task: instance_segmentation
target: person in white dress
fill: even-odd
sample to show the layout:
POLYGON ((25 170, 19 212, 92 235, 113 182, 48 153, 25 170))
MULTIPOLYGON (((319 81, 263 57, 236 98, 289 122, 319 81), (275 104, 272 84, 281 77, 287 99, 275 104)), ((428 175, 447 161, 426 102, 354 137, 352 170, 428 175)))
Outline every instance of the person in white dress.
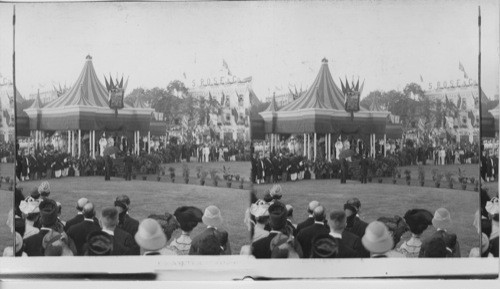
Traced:
POLYGON ((341 151, 342 151, 344 147, 340 138, 339 138, 335 144, 336 154, 335 153, 336 159, 339 159, 339 155, 341 151))
POLYGON ((104 155, 104 151, 107 146, 107 141, 105 137, 105 134, 103 134, 100 139, 99 141, 100 155, 102 158, 104 155))

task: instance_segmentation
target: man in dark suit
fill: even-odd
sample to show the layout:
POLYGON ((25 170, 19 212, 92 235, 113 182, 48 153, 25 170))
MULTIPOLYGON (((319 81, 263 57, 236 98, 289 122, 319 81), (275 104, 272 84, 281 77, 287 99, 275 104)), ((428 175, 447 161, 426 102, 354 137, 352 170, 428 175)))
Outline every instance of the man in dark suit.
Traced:
POLYGON ((100 226, 95 224, 93 219, 95 215, 94 206, 91 202, 87 202, 89 203, 85 204, 82 211, 84 219, 83 221, 70 227, 67 232, 67 235, 74 241, 76 248, 78 257, 84 255, 84 245, 87 240, 87 236, 92 232, 101 230, 100 226))
POLYGON ((124 166, 125 174, 125 180, 129 181, 131 180, 132 170, 133 160, 131 156, 130 151, 128 151, 126 156, 125 156, 124 160, 125 168, 124 166))
POLYGON ((117 197, 114 204, 116 209, 118 210, 119 215, 119 219, 118 228, 122 229, 130 234, 134 237, 138 229, 139 223, 136 219, 130 217, 128 213, 130 208, 130 201, 129 197, 125 195, 122 195, 117 197))
POLYGON ((265 168, 264 158, 262 152, 261 152, 259 156, 259 159, 257 159, 256 172, 256 178, 257 184, 264 183, 265 173, 266 166, 265 168))
POLYGON ((346 215, 344 211, 339 210, 337 211, 333 211, 330 215, 330 219, 329 223, 330 227, 330 235, 335 238, 339 241, 339 256, 345 258, 364 257, 368 258, 370 256, 368 251, 362 246, 361 240, 358 236, 352 233, 345 230, 346 224, 346 215))
MULTIPOLYGON (((314 222, 313 211, 316 207, 320 205, 318 201, 311 201, 308 206, 308 207, 307 211, 309 215, 307 219, 304 221, 298 224, 295 233, 296 231, 296 235, 303 229, 313 224, 314 222)), ((325 223, 325 227, 328 228, 328 225, 326 220, 323 222, 325 223)))
POLYGON ((260 239, 252 243, 252 253, 256 258, 261 259, 259 258, 270 259, 272 254, 270 245, 273 238, 283 231, 285 229, 287 222, 287 210, 285 205, 277 201, 268 208, 269 215, 269 219, 271 230, 268 236, 260 239))
POLYGON ((24 240, 24 252, 29 256, 44 256, 44 249, 42 243, 44 236, 54 228, 57 222, 57 206, 56 202, 50 199, 46 199, 41 202, 39 206, 40 214, 40 219, 42 226, 40 230, 37 234, 31 236, 24 240))
POLYGON ((301 230, 297 235, 297 240, 301 246, 303 253, 303 258, 310 258, 311 254, 311 250, 312 242, 313 238, 320 234, 328 234, 329 229, 324 226, 324 222, 326 218, 326 213, 324 207, 320 205, 316 207, 313 211, 313 218, 314 222, 309 226, 301 230))
POLYGON ((112 250, 111 255, 140 255, 140 250, 134 239, 130 234, 123 230, 117 227, 118 223, 118 210, 114 207, 107 207, 102 210, 101 215, 101 221, 103 226, 102 231, 110 235, 112 240, 113 246, 112 250))
POLYGON ((356 235, 361 239, 365 233, 366 228, 368 224, 360 219, 358 213, 360 209, 361 205, 359 199, 355 198, 350 198, 344 205, 344 211, 346 215, 347 219, 347 224, 345 230, 352 233, 356 235))
MULTIPOLYGON (((77 205, 76 207, 77 211, 77 215, 71 219, 67 221, 65 226, 64 227, 64 231, 66 231, 67 232, 70 227, 79 223, 83 221, 84 219, 82 212, 84 205, 88 203, 88 199, 86 198, 81 198, 77 201, 77 205)), ((99 226, 99 221, 95 216, 94 219, 94 223, 99 226)))

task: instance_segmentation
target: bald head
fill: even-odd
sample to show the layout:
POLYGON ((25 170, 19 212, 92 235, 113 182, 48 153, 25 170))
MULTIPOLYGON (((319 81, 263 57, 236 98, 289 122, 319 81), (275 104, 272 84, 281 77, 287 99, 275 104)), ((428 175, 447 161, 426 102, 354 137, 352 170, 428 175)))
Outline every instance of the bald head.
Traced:
POLYGON ((82 212, 84 217, 87 218, 91 219, 92 218, 95 216, 94 206, 90 201, 83 206, 83 208, 82 212))
POLYGON ((80 198, 77 202, 77 210, 81 212, 82 211, 84 206, 89 202, 87 198, 80 198))
POLYGON ((311 214, 312 214, 315 208, 319 206, 319 202, 317 201, 311 201, 309 204, 308 208, 308 212, 311 214))
POLYGON ((317 206, 313 211, 313 216, 315 221, 319 221, 321 222, 325 220, 325 210, 323 206, 317 206))

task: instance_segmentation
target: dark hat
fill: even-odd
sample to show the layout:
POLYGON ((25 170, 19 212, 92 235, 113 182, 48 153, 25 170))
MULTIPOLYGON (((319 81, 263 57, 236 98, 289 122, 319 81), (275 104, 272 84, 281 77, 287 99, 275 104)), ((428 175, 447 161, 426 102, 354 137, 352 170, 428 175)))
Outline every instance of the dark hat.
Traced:
POLYGON ((388 229, 392 234, 394 243, 394 246, 398 244, 403 234, 409 230, 408 226, 403 219, 399 216, 396 215, 392 217, 382 217, 378 218, 378 220, 386 225, 388 229))
POLYGON ((40 191, 39 193, 38 187, 34 187, 30 194, 30 196, 34 199, 38 199, 40 196, 40 191))
POLYGON ((90 233, 87 237, 87 254, 90 256, 96 256, 111 255, 113 248, 113 242, 111 236, 105 232, 101 231, 95 231, 90 233))
POLYGON ((266 191, 264 197, 263 196, 264 201, 268 203, 274 200, 274 199, 271 195, 269 191, 266 191))
POLYGON ((427 229, 429 225, 432 225, 433 214, 425 209, 413 209, 406 212, 404 216, 404 219, 409 228, 411 232, 418 235, 427 229))
POLYGON ((345 205, 344 203, 344 210, 349 210, 353 212, 353 214, 356 214, 358 212, 357 208, 350 204, 346 203, 345 205))
POLYGON ((175 218, 176 218, 179 223, 180 227, 182 230, 187 232, 191 231, 196 227, 198 223, 202 222, 202 220, 203 212, 198 208, 190 206, 183 206, 178 208, 177 208, 174 213, 175 218))
POLYGON ((337 241, 331 235, 327 234, 319 234, 312 239, 311 258, 334 258, 338 256, 339 247, 337 241))
POLYGON ((121 201, 115 201, 114 204, 115 207, 119 207, 123 209, 125 211, 129 210, 128 209, 128 208, 127 204, 121 201))
POLYGON ((270 206, 268 210, 270 219, 270 225, 273 230, 280 230, 284 228, 286 224, 287 220, 287 211, 286 207, 283 203, 279 202, 275 202, 270 206))
POLYGON ((42 226, 47 227, 49 227, 55 224, 57 220, 58 210, 56 202, 50 199, 45 199, 40 203, 39 207, 40 215, 40 219, 42 226))
POLYGON ((180 227, 178 222, 174 216, 167 212, 163 215, 152 214, 147 217, 149 218, 157 221, 160 225, 167 238, 167 242, 170 239, 174 231, 180 227))
POLYGON ((220 255, 222 252, 222 248, 220 245, 219 239, 214 235, 210 234, 205 236, 200 240, 198 247, 198 254, 201 255, 220 255))
POLYGON ((424 253, 424 257, 442 258, 446 257, 447 253, 446 245, 444 240, 439 237, 435 237, 430 240, 424 253))

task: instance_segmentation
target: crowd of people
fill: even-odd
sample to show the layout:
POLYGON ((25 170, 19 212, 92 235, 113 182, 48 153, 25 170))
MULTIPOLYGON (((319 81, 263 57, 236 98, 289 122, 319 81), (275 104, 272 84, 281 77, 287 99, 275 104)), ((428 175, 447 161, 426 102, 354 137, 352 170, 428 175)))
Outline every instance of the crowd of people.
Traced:
POLYGON ((272 156, 268 153, 258 152, 260 153, 255 153, 251 160, 251 179, 252 183, 260 184, 265 183, 272 183, 292 181, 311 178, 311 174, 306 168, 305 158, 298 155, 289 154, 283 155, 282 153, 276 154, 272 156))
POLYGON ((204 211, 192 206, 182 206, 176 209, 174 213, 152 214, 140 221, 135 219, 130 215, 131 201, 127 195, 120 195, 111 203, 98 210, 92 201, 86 198, 81 198, 75 201, 76 208, 74 217, 68 220, 61 219, 62 205, 52 198, 50 185, 48 181, 44 181, 26 197, 20 189, 15 189, 15 207, 9 214, 7 224, 16 235, 15 249, 11 246, 5 248, 3 256, 68 256, 143 255, 231 255, 231 249, 228 232, 221 228, 223 221, 221 211, 216 206, 210 205, 204 211), (207 228, 197 235, 190 235, 200 222, 207 228), (173 238, 175 230, 181 231, 179 237, 173 238))
POLYGON ((5 163, 6 162, 13 162, 15 154, 15 148, 13 143, 11 142, 6 142, 0 141, 0 161, 5 163))
MULTIPOLYGON (((425 209, 416 208, 408 210, 404 216, 382 216, 376 220, 368 223, 363 220, 360 200, 356 198, 347 199, 342 207, 328 206, 313 200, 307 206, 308 217, 298 224, 294 223, 293 215, 294 207, 284 201, 284 193, 280 185, 275 185, 259 200, 254 192, 251 206, 248 210, 245 221, 252 235, 252 243, 242 248, 242 254, 250 253, 257 258, 378 258, 385 257, 432 258, 461 257, 460 238, 455 232, 450 211, 445 208, 439 208, 433 213, 425 209), (431 227, 435 231, 426 238, 422 238, 423 233, 431 227), (411 233, 409 238, 402 238, 408 235, 407 232, 411 233)), ((482 237, 481 246, 470 249, 469 257, 498 257, 499 202, 497 197, 491 199, 483 189, 482 194, 482 210, 476 214, 475 225, 482 237), (481 226, 478 225, 480 219, 481 226)))

